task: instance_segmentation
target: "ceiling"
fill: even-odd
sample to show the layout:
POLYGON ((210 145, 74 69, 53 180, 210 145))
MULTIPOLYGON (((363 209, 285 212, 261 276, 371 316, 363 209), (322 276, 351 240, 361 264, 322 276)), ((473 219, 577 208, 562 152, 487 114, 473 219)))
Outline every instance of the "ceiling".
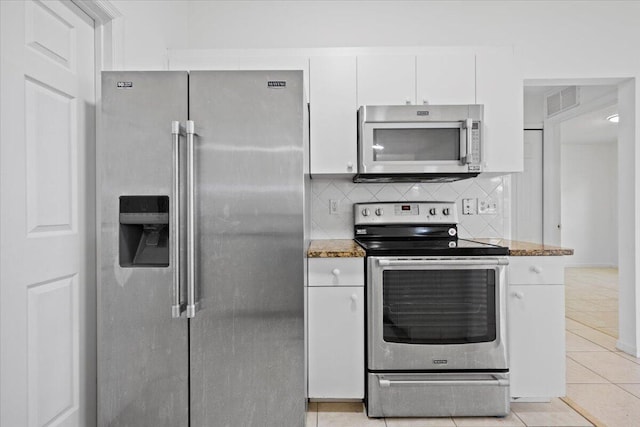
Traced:
POLYGON ((618 127, 616 123, 610 122, 605 118, 617 112, 617 105, 613 105, 599 110, 593 111, 565 121, 561 125, 561 138, 562 144, 586 144, 609 143, 616 143, 618 127))

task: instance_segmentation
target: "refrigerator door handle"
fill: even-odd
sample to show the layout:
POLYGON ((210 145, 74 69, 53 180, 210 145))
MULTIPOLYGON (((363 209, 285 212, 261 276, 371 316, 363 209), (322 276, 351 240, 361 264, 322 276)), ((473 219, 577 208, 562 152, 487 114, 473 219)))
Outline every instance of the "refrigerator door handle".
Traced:
POLYGON ((196 297, 195 274, 196 270, 195 265, 195 230, 196 226, 195 221, 195 169, 194 146, 195 126, 193 121, 189 120, 186 124, 187 150, 187 237, 187 301, 186 314, 187 318, 194 318, 199 307, 196 297))
POLYGON ((180 121, 172 121, 171 125, 172 141, 172 193, 171 214, 172 220, 170 225, 172 232, 171 240, 173 241, 171 257, 172 255, 173 272, 172 317, 179 318, 186 308, 182 301, 182 280, 181 245, 182 240, 181 231, 181 214, 182 198, 180 190, 181 163, 180 148, 180 121))

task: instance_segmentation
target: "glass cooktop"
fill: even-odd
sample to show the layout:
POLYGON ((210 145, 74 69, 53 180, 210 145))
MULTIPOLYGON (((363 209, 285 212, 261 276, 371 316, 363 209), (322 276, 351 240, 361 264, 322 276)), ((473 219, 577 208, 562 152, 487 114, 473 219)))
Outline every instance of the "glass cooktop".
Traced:
POLYGON ((368 239, 356 238, 355 241, 364 248, 368 256, 462 256, 507 256, 510 250, 506 247, 464 239, 368 239))

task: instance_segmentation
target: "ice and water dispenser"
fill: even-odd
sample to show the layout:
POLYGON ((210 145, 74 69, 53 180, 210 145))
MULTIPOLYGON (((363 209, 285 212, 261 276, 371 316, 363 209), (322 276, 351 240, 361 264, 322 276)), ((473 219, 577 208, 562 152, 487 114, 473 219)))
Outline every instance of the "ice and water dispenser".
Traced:
POLYGON ((120 228, 119 253, 119 262, 121 267, 169 267, 169 196, 120 196, 119 223, 120 228))

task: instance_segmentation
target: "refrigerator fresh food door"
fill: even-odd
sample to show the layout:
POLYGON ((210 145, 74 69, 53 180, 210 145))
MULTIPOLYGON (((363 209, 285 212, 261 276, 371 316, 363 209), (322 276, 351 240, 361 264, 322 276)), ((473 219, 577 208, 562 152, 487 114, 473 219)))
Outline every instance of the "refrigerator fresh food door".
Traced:
POLYGON ((172 151, 175 137, 172 133, 172 121, 185 121, 188 113, 188 74, 184 72, 102 72, 102 109, 98 153, 100 168, 99 250, 98 303, 98 426, 123 426, 188 427, 188 321, 184 318, 173 318, 175 261, 171 254, 176 247, 173 236, 172 151))
POLYGON ((196 71, 190 73, 189 96, 190 119, 194 122, 195 180, 196 296, 198 310, 191 321, 191 426, 303 426, 305 406, 303 298, 303 128, 304 101, 302 71, 196 71))

